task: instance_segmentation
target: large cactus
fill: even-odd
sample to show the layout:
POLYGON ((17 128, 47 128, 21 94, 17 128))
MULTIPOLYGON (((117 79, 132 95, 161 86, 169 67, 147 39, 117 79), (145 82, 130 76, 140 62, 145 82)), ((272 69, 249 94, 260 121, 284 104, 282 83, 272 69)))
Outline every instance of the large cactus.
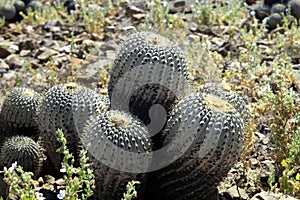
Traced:
MULTIPOLYGON (((148 153, 151 149, 151 144, 148 138, 149 134, 145 126, 141 121, 134 118, 127 112, 111 110, 98 115, 92 116, 89 120, 82 136, 83 143, 87 148, 94 172, 96 184, 95 195, 96 199, 121 199, 122 195, 125 191, 127 182, 131 180, 139 180, 144 184, 146 176, 145 174, 137 172, 147 169, 150 164, 150 159, 144 162, 144 160, 134 159, 134 154, 148 153), (132 156, 128 156, 118 150, 123 150, 129 153, 133 153, 132 156), (134 168, 138 168, 136 173, 135 172, 134 168)), ((141 193, 142 188, 138 187, 138 193, 141 193)))
POLYGON ((56 133, 57 129, 61 129, 65 134, 67 141, 67 146, 76 159, 78 158, 80 140, 79 139, 79 134, 81 134, 84 126, 88 118, 93 114, 97 112, 101 112, 109 108, 108 106, 101 96, 100 96, 94 91, 88 88, 79 85, 75 83, 68 83, 56 85, 49 89, 46 93, 43 101, 42 101, 38 115, 39 121, 39 128, 41 132, 41 137, 42 143, 45 147, 50 158, 54 164, 55 168, 60 169, 60 164, 62 160, 62 156, 56 152, 60 145, 57 140, 56 133))
POLYGON ((37 110, 42 98, 40 94, 29 88, 19 87, 15 87, 8 93, 3 103, 2 109, 0 113, 0 128, 0 130, 2 126, 1 134, 2 142, 5 137, 20 134, 28 136, 37 137, 38 133, 38 128, 36 116, 37 116, 37 110))
POLYGON ((168 149, 171 151, 178 149, 178 145, 188 145, 180 143, 169 143, 180 135, 184 135, 189 146, 179 159, 165 168, 151 174, 150 187, 148 188, 151 193, 158 194, 157 199, 208 199, 207 195, 222 179, 233 165, 243 150, 244 132, 247 119, 248 111, 244 101, 236 95, 227 93, 220 89, 209 89, 204 86, 201 90, 206 92, 200 93, 193 93, 183 98, 174 109, 163 133, 163 145, 169 145, 168 149))
POLYGON ((160 35, 150 32, 143 31, 131 34, 121 47, 117 56, 114 61, 110 74, 110 79, 108 89, 108 93, 111 100, 111 108, 129 111, 140 118, 146 125, 150 123, 149 109, 156 104, 160 104, 168 112, 176 100, 183 96, 187 85, 188 75, 186 61, 180 49, 175 43, 160 35))
POLYGON ((34 176, 37 177, 41 171, 42 169, 45 158, 46 158, 44 154, 44 149, 36 142, 30 138, 26 136, 13 136, 6 139, 1 148, 0 162, 0 166, 3 167, 3 166, 10 167, 15 161, 19 165, 23 167, 24 171, 29 171, 33 172, 34 176))

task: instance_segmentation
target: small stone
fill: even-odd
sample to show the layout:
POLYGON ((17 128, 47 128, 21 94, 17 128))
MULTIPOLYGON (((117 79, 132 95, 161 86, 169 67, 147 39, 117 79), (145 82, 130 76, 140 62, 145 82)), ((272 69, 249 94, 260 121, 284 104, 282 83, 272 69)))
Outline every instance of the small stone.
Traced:
POLYGON ((260 162, 258 160, 254 158, 250 158, 249 161, 250 159, 251 165, 255 165, 254 166, 258 164, 260 162))
POLYGON ((133 5, 134 6, 130 6, 129 9, 128 13, 129 11, 129 13, 126 14, 132 13, 136 14, 139 13, 143 13, 144 11, 144 10, 137 7, 133 5))
POLYGON ((175 0, 174 3, 174 7, 177 7, 175 8, 180 7, 184 7, 186 5, 186 1, 184 0, 175 0))
POLYGON ((60 186, 65 184, 65 183, 64 179, 61 178, 57 180, 54 182, 58 185, 60 185, 60 186))
POLYGON ((276 194, 275 193, 262 191, 262 192, 259 193, 252 197, 250 200, 278 200, 276 199, 285 200, 297 200, 297 199, 290 196, 286 195, 280 193, 276 194))
POLYGON ((58 52, 54 50, 50 49, 46 49, 45 51, 38 56, 37 55, 37 59, 38 59, 45 62, 49 61, 51 57, 58 54, 58 52))
POLYGON ((0 45, 0 58, 5 58, 9 55, 12 54, 6 49, 8 48, 2 47, 0 45))
POLYGON ((244 189, 240 188, 236 189, 238 188, 236 186, 232 186, 232 187, 226 190, 226 193, 233 199, 239 199, 241 200, 248 199, 248 196, 244 189))
POLYGON ((188 35, 189 40, 191 40, 193 42, 197 42, 201 39, 200 38, 199 36, 194 34, 189 34, 191 35, 188 35))
POLYGON ((15 54, 12 54, 5 58, 6 63, 10 66, 10 70, 11 69, 21 68, 23 66, 24 62, 24 60, 19 57, 19 56, 15 54))
POLYGON ((0 59, 0 69, 5 69, 3 70, 8 71, 9 70, 9 66, 4 60, 0 59))
POLYGON ((31 51, 29 50, 21 50, 19 55, 21 56, 19 57, 25 57, 30 55, 31 51))
POLYGON ((189 27, 192 32, 193 32, 197 31, 198 27, 198 25, 196 24, 197 23, 191 22, 189 27))
MULTIPOLYGON (((6 41, 1 41, 0 46, 0 58, 5 58, 9 55, 16 52, 14 49, 15 48, 10 46, 14 45, 10 42, 6 41)), ((14 46, 16 46, 15 44, 14 46)))
POLYGON ((1 82, 2 84, 2 81, 5 81, 3 82, 12 80, 15 78, 15 72, 16 71, 12 70, 10 71, 9 72, 4 74, 1 80, 1 82))
POLYGON ((140 20, 144 18, 145 18, 146 15, 142 13, 140 14, 134 14, 133 17, 134 18, 138 20, 140 20))
POLYGON ((262 143, 266 145, 267 144, 271 141, 270 140, 268 137, 266 137, 262 139, 262 143))
POLYGON ((123 31, 136 30, 136 27, 134 26, 126 26, 120 29, 123 31))
POLYGON ((55 182, 55 178, 54 177, 50 175, 46 175, 45 178, 45 183, 54 184, 55 182))
POLYGON ((44 181, 42 177, 39 177, 37 181, 42 184, 44 183, 44 181))

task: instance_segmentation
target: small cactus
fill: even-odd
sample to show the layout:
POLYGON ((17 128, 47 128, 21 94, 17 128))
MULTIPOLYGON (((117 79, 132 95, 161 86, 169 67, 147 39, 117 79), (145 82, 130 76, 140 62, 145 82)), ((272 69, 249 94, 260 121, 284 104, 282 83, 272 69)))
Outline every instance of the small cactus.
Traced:
POLYGON ((7 136, 22 134, 22 135, 31 136, 35 138, 38 136, 37 114, 37 110, 42 98, 40 94, 29 88, 19 87, 14 87, 11 91, 6 97, 3 103, 2 109, 0 113, 0 120, 2 124, 2 139, 7 136))
POLYGON ((45 158, 44 151, 40 145, 36 142, 30 138, 26 136, 14 136, 7 138, 7 139, 3 144, 1 148, 1 153, 0 157, 1 167, 5 167, 3 166, 10 167, 15 161, 19 165, 23 167, 24 171, 30 171, 34 173, 35 177, 37 177, 41 171, 42 169, 45 158))
POLYGON ((41 141, 45 148, 56 169, 60 169, 60 164, 62 160, 62 156, 55 151, 59 148, 59 144, 56 138, 56 132, 59 128, 64 132, 67 140, 67 145, 70 151, 74 155, 75 159, 78 159, 79 148, 79 134, 81 134, 87 119, 93 114, 97 112, 101 112, 109 108, 103 100, 106 98, 99 96, 95 91, 72 82, 70 83, 55 85, 46 92, 44 100, 42 101, 38 115, 39 121, 39 128, 41 132, 41 141))
MULTIPOLYGON (((163 133, 163 146, 167 145, 179 135, 185 135, 186 140, 190 145, 180 158, 168 166, 152 174, 150 181, 150 192, 158 194, 158 199, 205 199, 208 191, 215 187, 228 172, 244 149, 243 147, 244 137, 244 131, 247 117, 240 113, 241 107, 246 113, 245 102, 233 94, 228 94, 221 89, 212 94, 213 90, 200 93, 193 93, 187 96, 178 103, 175 107, 163 133)), ((169 149, 175 149, 180 145, 189 145, 185 143, 174 143, 169 149)))
MULTIPOLYGON (((95 191, 95 197, 98 199, 121 199, 122 195, 125 191, 127 182, 133 180, 138 180, 142 182, 146 178, 144 174, 131 173, 129 170, 133 168, 133 166, 142 165, 147 168, 150 163, 144 162, 124 156, 122 153, 118 154, 118 149, 138 154, 148 152, 151 150, 150 140, 148 139, 149 133, 142 122, 134 118, 128 113, 121 111, 110 110, 101 114, 93 116, 90 118, 85 128, 82 137, 83 144, 85 144, 88 149, 88 155, 92 163, 92 167, 94 171, 96 188, 95 191), (111 148, 108 147, 108 143, 112 144, 111 148), (120 166, 123 170, 123 171, 119 169, 120 166)), ((141 188, 139 188, 138 191, 139 194, 141 188)))
POLYGON ((6 4, 8 5, 4 5, 0 7, 0 15, 1 19, 3 17, 7 20, 11 20, 15 17, 16 13, 16 9, 15 9, 14 5, 10 4, 6 4))
POLYGON ((299 25, 300 13, 300 1, 298 0, 291 0, 290 2, 289 0, 288 6, 290 7, 291 15, 295 17, 298 21, 298 25, 299 25))
POLYGON ((110 74, 110 79, 108 88, 108 92, 111 102, 111 108, 115 109, 128 111, 140 118, 146 125, 150 123, 150 118, 148 114, 150 107, 156 104, 162 105, 167 112, 169 112, 171 107, 183 94, 186 88, 188 79, 187 64, 181 50, 175 43, 160 35, 150 32, 138 32, 129 36, 122 46, 113 64, 110 74), (128 100, 128 103, 123 99, 128 100))

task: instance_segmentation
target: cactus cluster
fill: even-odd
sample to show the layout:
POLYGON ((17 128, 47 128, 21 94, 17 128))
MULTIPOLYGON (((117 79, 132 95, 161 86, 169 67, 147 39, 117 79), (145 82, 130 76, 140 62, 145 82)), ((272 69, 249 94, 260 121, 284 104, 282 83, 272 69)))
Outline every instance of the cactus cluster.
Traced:
MULTIPOLYGON (((56 169, 61 169, 62 155, 56 151, 60 146, 56 137, 56 129, 61 129, 66 137, 66 145, 77 160, 80 149, 87 150, 95 177, 95 199, 120 199, 129 180, 139 180, 142 184, 137 188, 139 196, 145 199, 182 199, 203 199, 207 198, 206 194, 215 187, 233 165, 243 150, 244 133, 248 118, 248 111, 245 101, 236 94, 228 92, 217 84, 211 83, 204 84, 194 93, 189 93, 188 82, 188 73, 186 61, 180 49, 176 44, 164 37, 154 33, 142 31, 132 34, 122 45, 111 69, 111 77, 108 88, 108 97, 100 95, 93 90, 74 83, 58 84, 49 89, 38 102, 38 106, 33 109, 32 115, 24 114, 27 110, 19 109, 20 116, 24 116, 20 124, 17 117, 9 113, 17 105, 27 105, 28 101, 20 95, 16 98, 7 98, 0 114, 4 118, 12 118, 16 120, 11 124, 19 124, 30 126, 33 121, 37 122, 39 138, 38 143, 25 136, 15 136, 7 139, 1 150, 1 158, 8 164, 24 157, 31 161, 36 160, 43 160, 42 154, 39 153, 40 145, 45 149, 45 153, 56 169), (150 109, 158 103, 167 111, 166 122, 155 136, 151 135, 148 125, 152 119, 159 117, 151 114, 150 109), (157 163, 156 157, 152 157, 159 148, 168 147, 165 153, 172 152, 179 155, 176 161, 155 171, 152 170, 157 163), (140 157, 131 157, 127 155, 145 155, 147 159, 140 157), (24 154, 23 157, 17 154, 15 148, 24 154), (4 107, 9 104, 10 110, 4 107)), ((28 170, 36 170, 40 164, 31 165, 24 164, 28 170)), ((35 93, 23 92, 23 95, 33 97, 35 93)), ((0 127, 5 127, 1 121, 0 127)))
POLYGON ((4 3, 0 4, 0 15, 1 19, 3 17, 8 21, 17 21, 22 19, 22 16, 20 15, 20 11, 21 12, 25 13, 27 9, 31 9, 34 10, 42 7, 42 3, 38 1, 32 0, 7 0, 9 1, 4 1, 4 3))
POLYGON ((33 172, 36 177, 39 174, 42 168, 45 158, 43 149, 38 142, 36 142, 39 135, 37 119, 37 114, 38 108, 42 100, 42 96, 37 92, 29 88, 19 87, 15 87, 6 95, 0 113, 0 146, 1 144, 0 153, 1 151, 0 160, 0 167, 11 166, 12 163, 16 162, 26 170, 33 172))
POLYGON ((300 2, 297 0, 265 0, 263 5, 259 5, 255 6, 251 9, 250 13, 254 12, 254 16, 261 22, 266 19, 266 25, 269 31, 275 30, 274 29, 278 26, 282 26, 283 22, 283 17, 287 15, 291 23, 295 20, 297 21, 299 26, 300 12, 300 2))

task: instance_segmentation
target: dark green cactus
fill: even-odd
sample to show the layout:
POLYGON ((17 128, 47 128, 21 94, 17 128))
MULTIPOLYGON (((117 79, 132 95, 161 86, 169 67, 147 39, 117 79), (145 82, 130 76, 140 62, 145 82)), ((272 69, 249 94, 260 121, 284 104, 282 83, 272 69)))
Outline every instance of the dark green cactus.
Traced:
POLYGON ((148 116, 149 108, 156 103, 162 105, 167 112, 169 112, 171 105, 183 95, 187 85, 188 75, 186 61, 181 50, 175 43, 160 35, 150 32, 138 32, 129 36, 122 46, 113 64, 110 74, 110 79, 108 88, 108 92, 111 102, 111 109, 126 110, 121 106, 129 107, 128 111, 137 116, 147 125, 150 121, 150 117, 148 116), (128 106, 123 103, 124 99, 128 99, 128 106))
POLYGON ((0 7, 0 15, 1 19, 3 17, 8 20, 10 20, 14 18, 16 14, 16 10, 13 4, 9 4, 9 3, 0 7))
POLYGON ((2 126, 2 138, 9 136, 16 135, 20 134, 36 138, 38 135, 37 114, 37 110, 42 98, 40 94, 29 88, 19 87, 15 87, 11 91, 6 97, 3 103, 1 112, 0 113, 0 119, 2 126))
POLYGON ((298 25, 299 24, 300 14, 300 4, 299 0, 293 0, 289 1, 288 5, 290 8, 291 15, 295 17, 298 21, 298 25))
MULTIPOLYGON (((174 109, 170 118, 162 135, 164 135, 163 146, 168 145, 174 138, 178 137, 178 134, 186 135, 187 141, 191 141, 188 148, 178 160, 166 167, 156 172, 151 175, 149 192, 158 194, 158 199, 207 199, 206 194, 219 183, 233 165, 244 149, 243 147, 245 126, 247 117, 241 117, 244 113, 240 114, 241 107, 243 112, 247 112, 244 101, 236 95, 227 93, 221 89, 215 90, 206 88, 206 92, 200 93, 193 93, 183 98, 174 109)), ((180 143, 176 143, 168 149, 176 149, 180 143)))
POLYGON ((65 134, 67 141, 67 145, 70 151, 74 155, 75 159, 78 159, 79 147, 80 142, 79 137, 88 118, 96 112, 101 112, 109 108, 104 99, 106 98, 101 96, 91 89, 81 86, 75 83, 69 83, 65 84, 60 84, 52 87, 46 92, 44 100, 42 101, 38 115, 39 121, 39 127, 41 134, 42 143, 45 147, 49 156, 53 163, 56 169, 60 169, 60 164, 63 156, 56 152, 56 151, 60 146, 56 138, 56 133, 57 129, 61 129, 65 134))
POLYGON ((5 166, 10 167, 15 161, 19 165, 23 167, 24 171, 29 171, 33 172, 35 177, 37 177, 41 171, 45 159, 44 150, 39 144, 30 138, 26 136, 13 136, 6 139, 1 148, 1 153, 0 157, 1 167, 5 166))
MULTIPOLYGON (((144 162, 127 157, 122 154, 117 154, 119 148, 125 151, 139 154, 149 152, 151 149, 151 144, 148 138, 149 134, 144 124, 140 121, 134 118, 127 112, 111 110, 99 115, 92 116, 89 120, 84 130, 82 140, 88 149, 88 155, 92 163, 92 167, 94 171, 96 185, 95 196, 98 199, 121 199, 122 195, 125 191, 127 182, 131 180, 138 180, 143 183, 147 175, 143 174, 132 173, 125 169, 131 169, 132 166, 142 165, 147 168, 150 163, 144 162), (119 170, 118 162, 123 163, 120 166, 126 170, 119 170), (111 142, 112 146, 110 149, 107 144, 111 142), (106 160, 107 162, 102 162, 106 160)), ((138 193, 141 193, 142 187, 138 188, 138 193)))

